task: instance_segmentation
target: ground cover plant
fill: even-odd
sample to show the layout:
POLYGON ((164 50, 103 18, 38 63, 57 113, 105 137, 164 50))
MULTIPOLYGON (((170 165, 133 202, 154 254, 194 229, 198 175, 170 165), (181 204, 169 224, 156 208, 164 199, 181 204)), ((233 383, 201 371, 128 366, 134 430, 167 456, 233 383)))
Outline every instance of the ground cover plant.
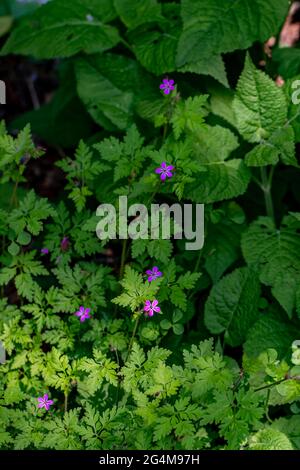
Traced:
POLYGON ((0 449, 242 449, 264 450, 300 448, 300 175, 299 167, 300 113, 297 91, 300 69, 299 48, 280 47, 280 34, 291 4, 284 0, 188 0, 160 2, 156 0, 79 0, 21 1, 14 0, 0 2, 1 69, 7 92, 7 105, 1 105, 0 148, 0 209, 1 261, 0 338, 3 347, 0 368, 0 449), (97 209, 100 204, 113 204, 118 215, 120 196, 126 196, 129 204, 144 204, 150 212, 151 204, 205 204, 204 247, 187 251, 185 241, 173 237, 152 239, 148 231, 143 237, 100 240, 95 230, 100 219, 97 209))

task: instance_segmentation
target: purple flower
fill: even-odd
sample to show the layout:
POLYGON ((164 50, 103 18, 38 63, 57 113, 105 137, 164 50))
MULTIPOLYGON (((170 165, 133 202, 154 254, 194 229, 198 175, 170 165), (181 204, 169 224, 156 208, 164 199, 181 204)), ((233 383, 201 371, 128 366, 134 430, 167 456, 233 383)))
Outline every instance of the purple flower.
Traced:
POLYGON ((94 17, 90 14, 87 14, 86 16, 86 20, 89 22, 93 22, 94 21, 94 17))
POLYGON ((156 300, 156 299, 151 302, 150 300, 146 300, 144 308, 145 313, 146 311, 146 316, 152 317, 156 311, 158 314, 161 310, 159 306, 158 305, 158 300, 156 300))
POLYGON ((69 243, 69 238, 65 236, 62 240, 61 243, 61 250, 63 251, 67 251, 69 247, 70 241, 69 243))
POLYGON ((172 171, 174 170, 174 166, 170 165, 167 165, 166 162, 162 162, 160 167, 156 168, 155 171, 156 174, 160 174, 160 179, 163 181, 165 181, 167 177, 170 178, 173 176, 172 171))
POLYGON ((48 254, 49 254, 49 249, 47 248, 42 248, 41 251, 41 253, 45 255, 48 254))
POLYGON ((42 397, 38 397, 38 403, 39 401, 38 408, 44 408, 48 411, 50 407, 53 403, 53 400, 49 400, 48 398, 48 394, 44 394, 44 396, 42 397))
POLYGON ((174 80, 166 78, 165 78, 160 86, 160 89, 164 91, 164 94, 168 95, 175 88, 174 85, 174 80))
POLYGON ((85 308, 82 306, 81 306, 78 311, 74 314, 75 316, 80 317, 80 321, 83 322, 87 319, 91 318, 91 316, 89 314, 91 309, 89 308, 85 308))
POLYGON ((149 282, 153 281, 162 276, 162 272, 160 272, 157 266, 155 266, 151 269, 153 270, 147 270, 146 273, 148 276, 148 280, 149 282))

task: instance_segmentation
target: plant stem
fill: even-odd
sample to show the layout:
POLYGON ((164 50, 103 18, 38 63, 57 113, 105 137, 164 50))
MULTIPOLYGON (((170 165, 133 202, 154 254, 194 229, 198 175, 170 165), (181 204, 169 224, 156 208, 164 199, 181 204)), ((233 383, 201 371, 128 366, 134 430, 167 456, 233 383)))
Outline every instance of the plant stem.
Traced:
POLYGON ((284 378, 271 384, 265 385, 254 390, 255 392, 260 391, 266 389, 268 389, 283 382, 287 380, 288 379, 284 378))
POLYGON ((10 201, 10 207, 11 209, 14 205, 15 202, 17 207, 18 204, 18 201, 17 192, 19 181, 17 180, 14 186, 12 195, 10 201))
POLYGON ((265 405, 265 414, 267 419, 271 424, 272 422, 272 421, 269 415, 268 408, 269 401, 270 395, 270 389, 268 389, 267 394, 265 405))
POLYGON ((121 259, 120 272, 119 276, 121 280, 122 279, 124 272, 125 265, 126 259, 127 244, 128 240, 126 239, 123 240, 122 252, 121 259))
POLYGON ((274 210, 271 192, 271 188, 273 175, 274 171, 274 167, 272 167, 269 176, 267 175, 267 171, 265 167, 262 167, 261 170, 262 185, 262 189, 264 193, 265 202, 267 215, 274 221, 275 220, 274 215, 274 210))
POLYGON ((66 391, 64 394, 65 399, 64 402, 64 412, 66 413, 68 410, 68 394, 66 391))
POLYGON ((141 315, 139 315, 136 320, 135 323, 132 335, 128 348, 126 357, 125 362, 127 362, 132 346, 137 330, 139 322, 140 316, 141 315))

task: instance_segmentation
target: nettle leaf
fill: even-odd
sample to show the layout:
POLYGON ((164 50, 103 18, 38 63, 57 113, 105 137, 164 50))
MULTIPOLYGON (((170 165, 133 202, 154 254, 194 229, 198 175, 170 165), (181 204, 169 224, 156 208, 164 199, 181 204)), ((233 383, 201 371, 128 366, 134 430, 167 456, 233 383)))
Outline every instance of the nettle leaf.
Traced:
POLYGON ((54 0, 45 5, 29 16, 24 18, 12 33, 1 52, 2 55, 13 53, 33 56, 39 59, 49 59, 59 57, 68 57, 76 54, 81 51, 88 53, 98 53, 114 47, 119 41, 118 29, 104 23, 112 20, 116 16, 110 0, 73 0, 69 2, 62 0, 54 0))
POLYGON ((146 27, 137 29, 131 33, 129 33, 129 39, 136 57, 146 70, 157 75, 161 75, 167 72, 172 72, 176 70, 176 66, 175 62, 178 42, 181 28, 180 20, 175 16, 171 17, 172 21, 169 18, 170 15, 166 14, 166 17, 159 21, 157 26, 153 23, 146 27))
POLYGON ((267 429, 263 429, 259 431, 255 434, 250 437, 249 442, 249 448, 252 450, 294 450, 293 446, 289 439, 285 434, 280 431, 276 429, 272 429, 268 427, 267 429))
POLYGON ((282 89, 276 85, 274 81, 262 71, 256 69, 249 56, 247 55, 244 69, 238 82, 236 94, 233 103, 233 108, 235 115, 237 128, 242 136, 249 142, 260 142, 269 138, 273 132, 282 127, 287 122, 287 103, 282 89))
POLYGON ((282 162, 287 165, 291 165, 297 167, 299 166, 295 155, 295 134, 293 129, 290 125, 277 130, 271 135, 269 141, 264 141, 255 147, 245 155, 245 163, 249 166, 260 166, 275 165, 281 157, 282 162))
POLYGON ((279 314, 271 311, 263 314, 253 326, 249 330, 247 334, 247 339, 244 345, 244 350, 247 355, 251 357, 257 357, 266 350, 272 348, 276 350, 279 358, 287 356, 290 352, 292 343, 295 338, 295 327, 285 321, 283 313, 279 314))
POLYGON ((225 219, 216 224, 210 224, 207 229, 207 234, 204 247, 205 259, 204 267, 209 274, 213 282, 216 283, 224 273, 238 258, 240 254, 240 244, 241 234, 244 229, 244 226, 239 224, 231 223, 226 219, 225 219))
POLYGON ((161 14, 161 5, 158 4, 156 0, 114 0, 114 5, 118 14, 123 22, 128 28, 133 29, 142 24, 152 22, 164 20, 161 14))
POLYGON ((296 217, 291 215, 284 218, 280 229, 276 228, 273 221, 269 218, 265 217, 261 217, 256 221, 250 225, 249 229, 243 234, 242 241, 242 249, 244 257, 248 264, 254 266, 259 269, 260 280, 264 284, 271 287, 274 296, 282 306, 290 317, 296 305, 296 294, 300 281, 300 262, 299 258, 300 242, 299 234, 300 224, 296 217))
POLYGON ((271 5, 267 0, 245 0, 231 1, 226 3, 222 0, 202 0, 200 8, 198 0, 182 0, 181 14, 184 26, 178 46, 177 61, 178 66, 201 59, 207 58, 217 53, 231 52, 236 49, 244 49, 250 46, 254 41, 266 41, 271 35, 276 35, 286 15, 289 5, 288 0, 274 0, 271 5))
POLYGON ((214 55, 209 58, 202 60, 201 59, 196 62, 191 62, 184 65, 180 67, 178 71, 183 73, 187 72, 199 74, 204 75, 208 75, 214 78, 226 87, 229 87, 224 62, 221 55, 214 55))
POLYGON ((131 119, 131 110, 133 102, 133 94, 130 92, 125 92, 121 90, 99 72, 97 64, 101 59, 101 55, 99 58, 95 57, 92 60, 88 59, 78 59, 75 63, 75 69, 77 81, 77 88, 79 96, 87 108, 88 111, 96 122, 109 130, 113 130, 116 128, 125 129, 129 126, 131 119), (88 82, 89 86, 85 86, 88 82))
POLYGON ((244 193, 250 180, 250 172, 241 159, 234 159, 228 160, 230 153, 238 147, 238 142, 236 136, 228 129, 218 126, 205 126, 198 130, 196 135, 192 156, 199 166, 197 179, 194 183, 186 185, 185 196, 198 203, 210 203, 232 198, 244 193))
POLYGON ((248 268, 238 268, 233 273, 229 274, 219 281, 212 289, 205 306, 205 324, 210 331, 215 334, 220 334, 224 332, 226 341, 232 346, 239 346, 245 339, 249 329, 257 319, 258 315, 258 305, 260 294, 260 284, 257 276, 253 271, 248 268))

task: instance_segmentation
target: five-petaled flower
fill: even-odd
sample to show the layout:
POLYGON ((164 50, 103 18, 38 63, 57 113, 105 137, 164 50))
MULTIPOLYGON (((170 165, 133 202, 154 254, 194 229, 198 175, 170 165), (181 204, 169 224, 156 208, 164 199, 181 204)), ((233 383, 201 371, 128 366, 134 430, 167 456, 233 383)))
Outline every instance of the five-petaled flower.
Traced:
POLYGON ((153 270, 147 270, 146 273, 148 276, 148 280, 149 282, 153 281, 162 276, 162 272, 160 272, 157 266, 155 266, 151 269, 153 270))
POLYGON ((44 394, 44 396, 42 397, 38 397, 38 408, 44 408, 48 411, 50 407, 53 403, 53 400, 49 400, 48 398, 48 394, 44 394))
POLYGON ((47 248, 42 248, 41 251, 41 253, 47 255, 45 254, 49 254, 49 249, 47 248))
POLYGON ((174 166, 172 165, 167 165, 167 163, 166 162, 162 162, 160 167, 156 168, 155 171, 156 174, 160 174, 160 179, 163 181, 165 181, 167 177, 170 178, 173 176, 172 171, 174 170, 174 166))
POLYGON ((91 316, 89 314, 91 309, 89 308, 84 308, 82 305, 79 309, 74 315, 80 318, 80 321, 83 322, 87 319, 91 318, 91 316))
POLYGON ((150 300, 146 300, 144 308, 145 313, 146 311, 146 316, 152 317, 156 311, 156 313, 158 313, 162 310, 160 308, 158 305, 158 300, 155 299, 151 302, 150 300))
POLYGON ((168 95, 175 88, 174 85, 174 80, 166 78, 165 78, 160 86, 160 89, 164 91, 164 94, 168 95))

